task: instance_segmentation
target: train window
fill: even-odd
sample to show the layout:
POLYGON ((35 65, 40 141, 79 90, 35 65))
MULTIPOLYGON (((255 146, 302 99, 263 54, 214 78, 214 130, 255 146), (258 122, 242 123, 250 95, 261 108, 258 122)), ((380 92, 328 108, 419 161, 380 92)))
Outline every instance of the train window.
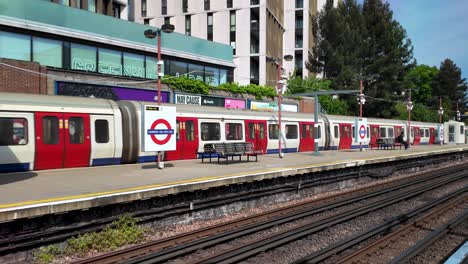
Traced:
POLYGON ((309 137, 310 139, 314 139, 314 126, 315 125, 311 124, 309 126, 308 124, 309 137))
POLYGON ((352 138, 355 138, 355 128, 356 127, 352 126, 352 138))
POLYGON ((285 126, 286 132, 286 139, 297 139, 298 137, 298 127, 295 125, 287 125, 285 126))
POLYGON ((369 127, 366 128, 367 133, 365 134, 367 134, 367 138, 369 138, 369 133, 370 135, 369 131, 369 127))
POLYGON ((339 135, 338 126, 334 126, 334 134, 335 138, 339 138, 339 135))
POLYGON ((20 118, 8 118, 0 117, 0 146, 19 145, 26 145, 28 142, 28 124, 26 119, 20 118))
POLYGON ((259 125, 259 135, 260 139, 264 139, 265 137, 265 125, 266 124, 262 123, 257 124, 259 125))
POLYGON ((180 121, 178 120, 176 120, 176 141, 179 141, 180 139, 180 121))
POLYGON ((321 127, 319 124, 317 127, 317 137, 315 138, 320 139, 321 137, 321 127))
POLYGON ((225 126, 225 131, 226 139, 229 140, 241 140, 243 139, 242 130, 242 124, 236 123, 226 123, 225 126))
POLYGON ((307 126, 306 124, 302 124, 301 127, 301 139, 303 139, 307 138, 307 126))
POLYGON ((254 140, 255 138, 255 123, 251 122, 248 123, 249 135, 248 134, 249 138, 250 139, 254 140))
POLYGON ((59 142, 59 122, 57 117, 53 116, 47 116, 42 119, 42 140, 44 144, 58 144, 59 142))
POLYGON ((212 123, 204 122, 202 123, 201 124, 201 137, 203 141, 218 140, 222 139, 221 138, 220 135, 220 124, 218 123, 212 123))
POLYGON ((270 124, 268 128, 269 134, 269 139, 277 139, 279 138, 278 133, 278 125, 276 124, 270 124))
POLYGON ((394 136, 394 132, 393 134, 394 130, 393 128, 388 128, 388 136, 389 138, 393 138, 394 136))
POLYGON ((386 134, 386 128, 382 127, 380 129, 380 137, 382 138, 386 138, 387 137, 386 134))
POLYGON ((410 130, 411 134, 411 137, 414 137, 414 129, 415 128, 411 127, 411 132, 410 130))
POLYGON ((83 118, 79 117, 71 117, 69 120, 69 136, 70 144, 80 144, 84 143, 84 125, 83 118))
POLYGON ((429 129, 425 129, 425 137, 429 137, 429 129))
POLYGON ((195 125, 193 120, 187 120, 185 123, 185 127, 186 141, 194 141, 195 139, 195 125))
POLYGON ((464 133, 464 127, 462 124, 460 127, 460 134, 463 135, 464 133))
POLYGON ((96 143, 108 143, 109 141, 109 128, 108 121, 106 120, 96 120, 95 123, 95 139, 96 143))

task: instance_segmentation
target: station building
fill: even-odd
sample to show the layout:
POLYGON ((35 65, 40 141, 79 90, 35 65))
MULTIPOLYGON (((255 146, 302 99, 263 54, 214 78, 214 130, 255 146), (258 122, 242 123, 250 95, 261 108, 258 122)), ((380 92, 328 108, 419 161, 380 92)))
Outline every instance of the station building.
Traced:
MULTIPOLYGON (((126 4, 120 9, 104 0, 90 1, 64 1, 68 4, 59 4, 45 0, 0 0, 0 84, 0 92, 14 92, 71 95, 106 98, 117 100, 131 100, 154 101, 156 96, 157 39, 147 39, 144 35, 145 30, 155 28, 121 19, 122 12, 128 12, 126 4)), ((214 86, 232 81, 234 66, 231 46, 213 42, 174 32, 170 34, 162 33, 162 56, 165 74, 172 76, 187 76, 191 78, 201 80, 214 86)), ((162 101, 170 102, 170 96, 168 87, 163 86, 162 101)))

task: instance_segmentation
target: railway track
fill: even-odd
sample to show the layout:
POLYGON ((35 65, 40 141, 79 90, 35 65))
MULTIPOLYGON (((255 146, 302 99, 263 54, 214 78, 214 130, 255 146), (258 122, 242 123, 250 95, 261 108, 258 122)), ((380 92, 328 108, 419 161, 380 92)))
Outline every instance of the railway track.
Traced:
MULTIPOLYGON (((346 210, 324 219, 308 222, 298 227, 274 234, 274 235, 233 248, 219 252, 208 257, 196 260, 190 263, 235 263, 256 255, 261 252, 272 249, 327 228, 410 198, 464 178, 467 176, 464 165, 455 168, 433 171, 431 175, 421 178, 406 179, 405 183, 397 186, 383 188, 369 193, 363 192, 339 199, 338 196, 323 202, 320 206, 316 201, 302 203, 286 209, 279 209, 263 214, 230 222, 165 239, 110 253, 77 262, 81 264, 88 263, 116 263, 120 262, 133 263, 158 263, 182 257, 198 250, 215 246, 257 232, 296 220, 307 218, 325 211, 351 205, 363 200, 367 201, 383 195, 388 197, 346 210), (417 188, 411 187, 418 184, 417 188), (394 195, 390 192, 398 192, 394 195), (447 180, 444 176, 449 176, 447 180)), ((405 221, 404 216, 394 221, 398 224, 405 221)), ((420 213, 431 208, 431 206, 427 206, 417 211, 420 213)))

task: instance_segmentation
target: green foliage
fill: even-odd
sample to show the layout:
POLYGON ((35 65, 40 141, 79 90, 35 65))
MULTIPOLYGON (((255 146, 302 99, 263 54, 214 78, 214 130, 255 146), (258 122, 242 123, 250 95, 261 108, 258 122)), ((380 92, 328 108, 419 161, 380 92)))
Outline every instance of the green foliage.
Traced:
MULTIPOLYGON (((425 122, 439 122, 439 116, 436 110, 420 104, 415 104, 411 113, 411 120, 415 120, 425 122)), ((408 113, 407 108, 405 103, 398 103, 395 107, 398 114, 395 118, 403 120, 408 120, 408 113)))
POLYGON ((67 242, 66 252, 69 254, 74 254, 83 255, 92 250, 100 252, 107 250, 114 250, 122 246, 138 242, 143 239, 143 234, 144 230, 136 224, 136 220, 129 216, 123 216, 100 232, 90 233, 78 236, 78 237, 69 239, 67 242))
POLYGON ((173 78, 174 77, 164 78, 162 81, 167 84, 171 86, 174 89, 176 89, 184 92, 196 94, 209 94, 210 88, 210 86, 204 82, 199 80, 190 79, 184 76, 185 77, 173 78))
POLYGON ((277 93, 275 88, 268 86, 263 86, 254 84, 246 85, 242 86, 237 83, 225 83, 216 88, 219 90, 223 90, 236 94, 250 94, 254 95, 257 99, 262 99, 262 97, 268 97, 272 98, 276 97, 277 93))
MULTIPOLYGON (((456 112, 456 102, 460 101, 459 108, 462 112, 466 111, 465 105, 466 103, 466 97, 468 86, 466 80, 461 77, 461 70, 454 62, 449 59, 445 59, 440 66, 439 73, 434 77, 433 88, 434 101, 436 101, 438 96, 442 96, 444 100, 449 99, 453 102, 447 106, 446 110, 450 109, 456 112)), ((433 103, 437 105, 437 102, 433 103)))
MULTIPOLYGON (((287 94, 291 95, 304 93, 316 91, 322 91, 331 90, 331 81, 327 80, 323 80, 312 77, 303 80, 299 77, 295 77, 288 80, 288 87, 287 94)), ((348 107, 347 103, 343 100, 339 99, 333 99, 331 95, 323 95, 319 97, 319 101, 322 107, 326 110, 328 114, 333 114, 344 115, 348 113, 348 107)))
POLYGON ((404 87, 407 89, 415 89, 412 93, 412 101, 416 103, 421 103, 429 106, 433 106, 431 102, 432 100, 432 89, 433 81, 434 77, 438 75, 439 70, 435 67, 431 67, 426 65, 419 65, 407 73, 404 79, 404 87))
POLYGON ((41 264, 47 264, 52 262, 55 258, 61 254, 61 253, 60 249, 57 246, 51 245, 50 246, 38 248, 40 249, 34 254, 35 256, 36 261, 41 264))

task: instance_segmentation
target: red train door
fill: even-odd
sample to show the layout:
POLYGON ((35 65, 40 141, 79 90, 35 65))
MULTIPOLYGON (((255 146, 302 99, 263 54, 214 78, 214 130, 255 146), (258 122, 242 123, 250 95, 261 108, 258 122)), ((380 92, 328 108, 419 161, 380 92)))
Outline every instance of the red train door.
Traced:
POLYGON ((429 140, 429 144, 434 144, 436 135, 435 128, 429 128, 430 136, 429 140))
POLYGON ((376 141, 379 137, 379 125, 370 125, 370 145, 375 145, 376 141))
POLYGON ((246 142, 251 142, 254 144, 255 150, 260 151, 265 154, 267 150, 267 140, 266 125, 266 121, 258 120, 246 120, 245 123, 246 125, 245 130, 246 138, 246 142))
POLYGON ((314 139, 313 135, 314 123, 312 122, 299 122, 300 130, 300 140, 299 151, 302 152, 309 151, 313 151, 314 149, 314 139))
POLYGON ((421 131, 419 127, 414 127, 414 140, 413 144, 415 145, 419 145, 420 143, 420 139, 421 131))
POLYGON ((90 138, 90 119, 88 114, 65 113, 64 116, 64 130, 63 128, 65 143, 64 168, 81 167, 85 167, 89 166, 90 160, 91 145, 90 138))
POLYGON ((196 159, 197 157, 196 153, 198 149, 198 123, 196 118, 176 117, 176 151, 166 151, 166 160, 196 159))
POLYGON ((351 124, 339 124, 340 132, 340 140, 339 149, 350 149, 351 147, 352 141, 351 128, 351 124))
POLYGON ((90 143, 90 131, 89 114, 35 113, 35 127, 36 141, 35 156, 35 170, 51 169, 89 166, 91 146, 90 143))
POLYGON ((35 161, 34 170, 54 169, 63 167, 63 160, 65 148, 64 143, 63 122, 63 113, 35 113, 35 161))

